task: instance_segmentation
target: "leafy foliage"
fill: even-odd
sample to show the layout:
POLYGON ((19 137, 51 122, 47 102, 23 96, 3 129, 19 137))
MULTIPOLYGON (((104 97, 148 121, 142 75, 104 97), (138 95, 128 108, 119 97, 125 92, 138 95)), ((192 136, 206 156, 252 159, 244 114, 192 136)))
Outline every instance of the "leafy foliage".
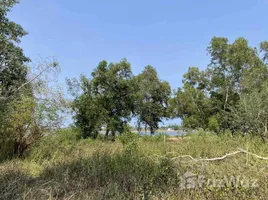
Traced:
MULTIPOLYGON (((81 76, 80 87, 82 90, 82 94, 74 93, 76 96, 72 106, 76 114, 75 117, 76 123, 84 132, 84 137, 91 137, 96 138, 99 130, 102 126, 106 126, 106 137, 108 138, 110 131, 114 140, 116 132, 122 133, 125 125, 130 120, 130 116, 133 111, 134 99, 134 88, 130 64, 124 59, 118 63, 111 63, 109 64, 105 61, 100 62, 96 69, 92 73, 92 79, 88 79, 84 76, 81 76)), ((70 89, 74 85, 69 81, 70 89)))
POLYGON ((1 48, 0 55, 0 96, 1 106, 8 97, 9 99, 11 94, 12 95, 19 86, 26 82, 27 76, 27 68, 24 64, 30 61, 30 59, 24 55, 23 51, 18 45, 20 42, 20 38, 26 35, 27 33, 21 26, 11 21, 7 18, 7 14, 11 8, 18 1, 12 0, 5 0, 0 2, 0 50, 1 48))
MULTIPOLYGON (((239 131, 244 132, 249 131, 249 127, 245 129, 239 121, 248 121, 247 117, 256 115, 255 111, 246 108, 245 105, 250 106, 254 101, 259 102, 258 99, 261 98, 263 102, 268 102, 262 96, 265 92, 265 88, 262 84, 267 81, 268 76, 267 59, 267 42, 261 42, 259 51, 255 48, 249 46, 247 40, 243 38, 237 38, 234 42, 230 44, 227 38, 213 37, 207 50, 211 57, 211 61, 206 70, 201 71, 195 67, 190 67, 188 72, 184 76, 183 83, 183 87, 178 89, 174 98, 171 99, 171 110, 173 110, 173 116, 180 117, 183 119, 183 125, 187 128, 207 128, 215 132, 223 131, 229 129, 233 131, 239 131), (244 113, 245 109, 247 114, 244 113)), ((261 118, 251 118, 253 124, 247 123, 247 127, 261 123, 265 125, 265 120, 261 122, 261 118)), ((265 132, 264 127, 250 132, 260 135, 260 132, 265 132)))
POLYGON ((62 95, 59 90, 54 88, 49 79, 52 74, 49 72, 55 72, 58 65, 56 62, 50 62, 44 61, 35 68, 30 69, 26 66, 30 61, 30 59, 24 55, 23 50, 19 47, 20 39, 27 34, 21 26, 11 21, 7 18, 7 14, 11 9, 13 5, 18 2, 14 0, 4 0, 0 2, 0 89, 0 150, 1 148, 0 160, 7 157, 22 156, 27 147, 40 138, 48 129, 55 128, 61 121, 60 116, 64 103, 62 95))
POLYGON ((145 126, 149 126, 152 135, 158 127, 159 122, 162 122, 162 118, 168 118, 168 110, 167 112, 168 103, 171 91, 169 83, 164 81, 161 81, 158 77, 156 70, 151 66, 147 66, 142 73, 135 77, 136 82, 138 87, 138 90, 136 94, 136 100, 135 109, 138 119, 138 124, 144 124, 145 126))
POLYGON ((267 83, 264 83, 264 86, 261 91, 260 91, 256 89, 250 92, 251 93, 242 94, 241 97, 240 101, 236 108, 234 110, 234 122, 237 127, 244 133, 258 134, 265 142, 267 136, 268 136, 267 128, 268 116, 268 109, 267 105, 268 99, 268 90, 267 83))

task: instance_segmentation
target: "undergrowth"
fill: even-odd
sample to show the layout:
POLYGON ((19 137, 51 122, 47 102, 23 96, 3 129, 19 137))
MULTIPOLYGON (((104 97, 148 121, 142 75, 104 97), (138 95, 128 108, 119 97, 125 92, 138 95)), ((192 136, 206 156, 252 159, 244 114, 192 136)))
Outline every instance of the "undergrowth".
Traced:
POLYGON ((191 162, 189 158, 172 159, 179 155, 190 155, 195 158, 207 158, 218 157, 241 148, 262 156, 268 156, 268 147, 258 138, 235 136, 237 137, 218 136, 211 134, 196 134, 178 139, 170 142, 162 135, 154 137, 150 136, 139 136, 131 132, 125 133, 117 138, 116 142, 97 140, 80 140, 78 131, 70 130, 65 130, 45 137, 31 148, 24 159, 17 159, 0 163, 0 199, 124 199, 266 199, 268 194, 266 190, 268 173, 267 161, 258 159, 245 154, 239 154, 219 161, 205 162, 191 162), (194 185, 188 183, 185 176, 190 174, 194 181, 194 185), (212 182, 216 180, 222 180, 221 185, 212 182), (196 182, 201 176, 202 184, 196 182), (253 181, 257 181, 255 186, 253 181))

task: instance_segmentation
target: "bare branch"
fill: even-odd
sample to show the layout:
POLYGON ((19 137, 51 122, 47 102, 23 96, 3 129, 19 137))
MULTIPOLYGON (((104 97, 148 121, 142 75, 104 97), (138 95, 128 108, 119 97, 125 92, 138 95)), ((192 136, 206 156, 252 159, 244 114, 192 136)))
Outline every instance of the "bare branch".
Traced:
MULTIPOLYGON (((213 161, 222 160, 226 158, 240 153, 244 153, 260 159, 263 160, 268 160, 268 157, 263 157, 258 155, 251 152, 249 152, 243 149, 238 149, 238 151, 232 152, 224 155, 220 157, 210 158, 202 158, 198 159, 194 158, 190 155, 182 155, 175 157, 171 158, 171 160, 174 160, 172 161, 183 158, 188 158, 192 161, 196 162, 209 161, 213 161)), ((157 157, 169 159, 168 157, 163 156, 159 156, 157 157)), ((168 154, 173 154, 177 152, 175 152, 168 152, 168 154)))
POLYGON ((13 96, 11 95, 13 95, 19 91, 20 90, 27 85, 31 83, 39 77, 47 70, 52 67, 53 68, 54 68, 58 65, 56 64, 58 63, 54 62, 50 64, 49 64, 39 73, 31 79, 25 83, 23 84, 19 87, 10 93, 12 94, 7 97, 0 97, 0 101, 1 99, 3 100, 7 100, 13 96))

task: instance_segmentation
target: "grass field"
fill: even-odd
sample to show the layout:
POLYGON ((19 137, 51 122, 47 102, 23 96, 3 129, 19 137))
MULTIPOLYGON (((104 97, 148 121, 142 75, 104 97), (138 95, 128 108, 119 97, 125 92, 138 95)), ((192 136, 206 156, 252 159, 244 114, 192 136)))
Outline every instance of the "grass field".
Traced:
POLYGON ((99 139, 94 141, 89 139, 85 140, 78 140, 75 134, 70 131, 62 131, 52 136, 46 137, 30 149, 24 159, 16 159, 0 163, 0 199, 124 199, 267 199, 268 193, 268 160, 263 160, 245 153, 238 153, 220 160, 210 161, 195 161, 188 157, 179 157, 183 155, 189 155, 195 158, 213 158, 237 151, 240 148, 264 157, 268 157, 268 145, 263 143, 258 138, 244 137, 217 136, 203 133, 181 137, 171 137, 161 135, 152 137, 148 136, 139 137, 132 133, 118 137, 116 142, 109 142, 99 139))

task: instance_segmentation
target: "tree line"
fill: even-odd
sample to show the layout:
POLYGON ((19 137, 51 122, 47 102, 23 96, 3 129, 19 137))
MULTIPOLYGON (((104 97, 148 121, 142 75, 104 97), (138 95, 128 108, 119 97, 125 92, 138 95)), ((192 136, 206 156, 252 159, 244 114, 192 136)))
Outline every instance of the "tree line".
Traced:
POLYGON ((229 131, 233 134, 238 133, 247 134, 247 133, 259 135, 264 141, 267 134, 267 116, 268 112, 267 107, 267 91, 268 81, 267 83, 268 74, 267 67, 268 45, 267 41, 261 42, 258 48, 249 46, 248 41, 244 38, 238 38, 231 44, 227 38, 219 37, 213 37, 207 50, 211 58, 210 62, 205 70, 201 70, 196 67, 190 67, 188 71, 183 77, 183 87, 179 88, 170 102, 172 110, 173 116, 181 117, 183 120, 183 126, 194 129, 199 127, 211 130, 217 133, 229 131))
POLYGON ((183 128, 188 129, 194 129, 203 128, 217 133, 246 134, 258 135, 265 141, 267 134, 268 108, 268 70, 267 66, 268 54, 268 42, 264 41, 257 47, 251 47, 245 38, 238 38, 232 42, 223 37, 213 37, 206 51, 212 59, 205 70, 201 70, 197 67, 190 67, 188 71, 183 77, 183 86, 173 92, 168 82, 160 79, 156 70, 153 66, 149 65, 138 75, 132 74, 131 65, 125 58, 116 63, 109 63, 105 61, 101 61, 89 76, 81 75, 80 79, 67 79, 67 83, 70 93, 74 96, 73 101, 68 103, 60 90, 51 83, 58 71, 58 63, 52 60, 45 60, 30 68, 31 59, 24 55, 23 49, 19 46, 21 38, 27 34, 24 28, 7 18, 7 14, 15 3, 19 3, 15 0, 2 0, 0 4, 0 136, 0 144, 1 152, 6 152, 6 155, 20 155, 31 145, 43 136, 60 127, 63 111, 67 108, 72 108, 75 125, 81 129, 83 138, 96 138, 103 126, 106 130, 105 137, 114 140, 116 134, 128 131, 128 124, 132 118, 137 118, 137 129, 141 131, 142 127, 154 134, 163 119, 181 118, 183 128))
POLYGON ((231 44, 226 37, 213 37, 208 47, 207 51, 211 58, 210 62, 205 70, 201 70, 197 67, 190 67, 187 73, 183 77, 183 86, 172 92, 168 82, 160 80, 156 71, 153 67, 149 65, 144 68, 143 72, 135 76, 132 73, 130 63, 125 59, 117 63, 111 63, 109 64, 105 61, 100 62, 89 78, 82 75, 80 81, 75 80, 67 82, 72 90, 74 85, 81 87, 82 91, 76 93, 72 107, 75 114, 74 118, 77 126, 81 127, 85 137, 96 137, 101 127, 106 125, 106 138, 110 132, 113 138, 116 132, 121 133, 124 131, 124 127, 130 120, 133 116, 137 118, 137 128, 148 127, 152 135, 158 127, 159 123, 164 119, 178 118, 182 118, 182 126, 187 129, 194 129, 203 128, 217 133, 246 134, 250 134, 259 135, 264 141, 267 134, 268 101, 268 84, 267 80, 268 76, 267 66, 268 52, 268 41, 261 42, 258 48, 250 46, 245 38, 238 38, 231 44))
POLYGON ((149 65, 145 67, 142 73, 136 76, 133 75, 130 63, 125 59, 124 59, 117 63, 108 63, 105 61, 101 61, 88 79, 83 74, 79 81, 75 79, 67 81, 70 88, 75 97, 72 107, 75 114, 74 118, 77 126, 81 127, 83 131, 83 137, 91 137, 95 138, 98 134, 102 126, 106 126, 106 137, 108 138, 110 134, 113 140, 116 133, 122 133, 127 126, 132 117, 136 117, 138 129, 144 126, 150 130, 151 134, 154 134, 155 130, 158 129, 159 122, 164 118, 168 118, 168 103, 171 92, 170 86, 168 82, 160 80, 156 71, 153 67, 149 65))

